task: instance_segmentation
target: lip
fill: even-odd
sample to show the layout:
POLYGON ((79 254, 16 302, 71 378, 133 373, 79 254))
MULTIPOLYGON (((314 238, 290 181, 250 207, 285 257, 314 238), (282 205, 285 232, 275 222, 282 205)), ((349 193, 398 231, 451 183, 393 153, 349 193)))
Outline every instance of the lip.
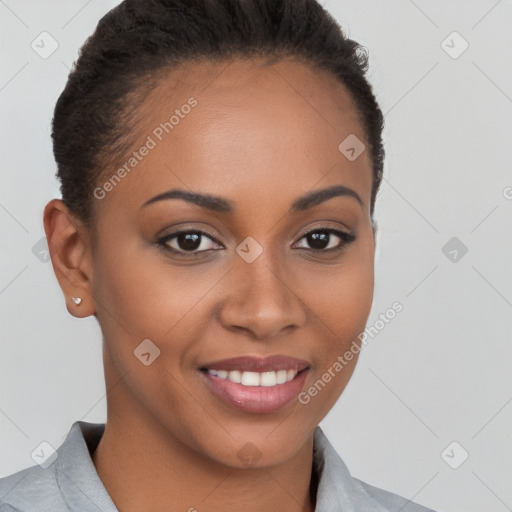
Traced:
POLYGON ((220 370, 233 371, 231 370, 246 371, 255 371, 260 372, 292 369, 298 372, 310 367, 310 363, 304 360, 288 356, 280 355, 275 355, 264 358, 251 356, 244 356, 216 361, 202 365, 202 369, 220 370))
POLYGON ((249 413, 270 413, 278 410, 284 407, 300 394, 310 369, 305 369, 296 375, 294 379, 288 382, 270 387, 256 386, 246 386, 213 376, 206 371, 201 373, 206 382, 208 387, 213 394, 229 405, 241 411, 249 413))
POLYGON ((226 404, 238 410, 249 413, 269 413, 277 411, 291 402, 301 391, 309 372, 309 364, 306 360, 280 355, 263 358, 246 356, 216 361, 202 366, 200 373, 212 394, 226 404), (268 387, 262 386, 247 386, 217 377, 209 373, 207 369, 213 370, 240 371, 255 371, 259 372, 284 370, 293 369, 299 373, 289 382, 268 387))

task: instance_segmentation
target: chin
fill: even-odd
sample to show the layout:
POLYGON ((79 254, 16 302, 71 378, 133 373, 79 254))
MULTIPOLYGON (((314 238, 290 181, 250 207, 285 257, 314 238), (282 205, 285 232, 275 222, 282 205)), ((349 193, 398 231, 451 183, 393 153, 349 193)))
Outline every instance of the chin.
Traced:
MULTIPOLYGON (((291 459, 304 445, 312 434, 315 426, 308 428, 302 423, 303 429, 290 428, 289 418, 269 426, 250 425, 246 423, 237 427, 230 427, 225 430, 220 427, 210 430, 208 434, 199 433, 196 451, 219 464, 232 468, 241 469, 253 469, 270 467, 282 464, 291 459)), ((291 420, 298 424, 298 420, 291 420)))

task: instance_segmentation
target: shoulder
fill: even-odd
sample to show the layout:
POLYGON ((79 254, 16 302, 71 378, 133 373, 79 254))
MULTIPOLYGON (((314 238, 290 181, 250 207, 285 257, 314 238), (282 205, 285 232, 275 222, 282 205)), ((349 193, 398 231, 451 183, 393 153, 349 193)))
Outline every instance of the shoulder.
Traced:
POLYGON ((317 491, 317 505, 316 512, 333 512, 341 510, 352 512, 360 511, 371 512, 435 512, 430 509, 413 502, 412 500, 369 484, 352 476, 347 467, 319 427, 317 427, 314 434, 314 470, 318 480, 317 491))
POLYGON ((69 512, 71 504, 74 510, 86 510, 92 500, 97 506, 96 508, 105 512, 111 512, 116 510, 96 472, 90 456, 90 450, 95 449, 104 429, 104 424, 97 424, 80 421, 76 421, 71 427, 66 438, 56 451, 45 459, 43 463, 32 466, 0 479, 0 512, 69 512))
POLYGON ((387 511, 414 512, 435 512, 431 509, 427 508, 399 495, 371 485, 356 478, 352 478, 354 485, 359 487, 361 493, 368 497, 368 500, 374 501, 379 506, 379 510, 387 511))
POLYGON ((60 492, 55 470, 55 465, 53 464, 45 469, 37 465, 24 469, 6 477, 0 478, 0 512, 41 512, 45 511, 63 512, 68 510, 60 492))
POLYGON ((5 503, 0 501, 0 512, 24 512, 16 508, 11 505, 5 503))

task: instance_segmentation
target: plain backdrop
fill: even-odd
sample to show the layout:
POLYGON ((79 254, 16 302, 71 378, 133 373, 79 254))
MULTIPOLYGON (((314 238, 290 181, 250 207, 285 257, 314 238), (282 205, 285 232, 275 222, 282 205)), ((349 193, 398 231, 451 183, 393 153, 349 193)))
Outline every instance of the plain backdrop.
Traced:
MULTIPOLYGON (((511 370, 512 292, 512 2, 508 0, 331 0, 323 2, 349 35, 370 50, 370 77, 386 118, 385 143, 387 152, 384 183, 377 202, 378 242, 375 298, 369 326, 397 300, 404 310, 367 342, 348 388, 321 425, 354 476, 441 511, 475 511, 500 512, 512 509, 512 374, 511 370)), ((7 0, 0 2, 0 139, 1 143, 0 188, 0 311, 1 331, 0 382, 0 477, 34 464, 30 454, 43 440, 58 448, 75 420, 105 422, 106 414, 100 331, 94 319, 77 320, 69 315, 43 246, 42 211, 48 199, 59 196, 50 137, 51 114, 79 48, 103 14, 119 2, 94 0, 63 0, 27 1, 7 0), (57 44, 55 51, 44 59, 32 46, 44 36, 46 52, 57 44)))

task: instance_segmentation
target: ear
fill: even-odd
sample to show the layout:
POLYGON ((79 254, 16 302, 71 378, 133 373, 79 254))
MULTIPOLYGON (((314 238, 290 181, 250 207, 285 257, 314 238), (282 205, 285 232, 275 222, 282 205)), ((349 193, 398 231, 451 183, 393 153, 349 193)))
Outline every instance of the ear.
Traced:
POLYGON ((44 212, 44 228, 54 271, 60 286, 64 294, 68 311, 72 315, 78 318, 82 318, 95 314, 96 310, 91 290, 92 276, 92 265, 90 239, 89 232, 76 216, 72 214, 62 200, 53 199, 46 206, 44 212))

